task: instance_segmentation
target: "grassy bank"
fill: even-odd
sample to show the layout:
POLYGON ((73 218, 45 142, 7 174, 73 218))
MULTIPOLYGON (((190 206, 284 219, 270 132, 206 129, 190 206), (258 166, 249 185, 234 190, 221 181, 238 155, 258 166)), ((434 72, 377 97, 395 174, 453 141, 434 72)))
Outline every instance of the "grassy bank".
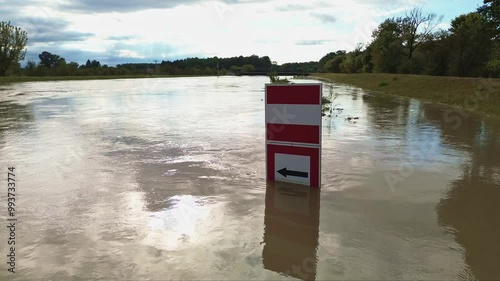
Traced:
POLYGON ((311 78, 318 78, 322 80, 348 84, 368 90, 392 95, 405 96, 445 104, 461 107, 473 111, 500 116, 500 79, 461 78, 457 77, 443 77, 411 75, 383 74, 332 74, 317 74, 311 75, 311 78))
POLYGON ((93 80, 116 79, 129 79, 152 78, 161 78, 184 77, 203 77, 207 75, 187 76, 180 76, 164 75, 160 76, 142 75, 117 75, 115 76, 6 76, 0 77, 0 85, 3 85, 11 83, 32 82, 55 81, 64 81, 87 80, 93 80))

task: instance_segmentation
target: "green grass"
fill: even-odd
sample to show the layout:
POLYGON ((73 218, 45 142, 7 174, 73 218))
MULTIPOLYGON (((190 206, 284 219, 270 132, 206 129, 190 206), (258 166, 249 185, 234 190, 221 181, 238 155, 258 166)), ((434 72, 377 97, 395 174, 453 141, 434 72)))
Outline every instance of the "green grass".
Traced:
POLYGON ((472 111, 500 116, 500 79, 470 78, 429 76, 417 75, 373 74, 322 74, 311 75, 310 78, 316 78, 326 81, 348 84, 368 90, 392 95, 403 96, 445 104, 465 108, 472 111))
POLYGON ((63 81, 86 80, 94 80, 117 79, 129 79, 152 78, 161 78, 184 77, 195 77, 214 76, 212 75, 191 75, 193 76, 181 75, 177 76, 173 75, 161 75, 157 76, 147 75, 115 75, 113 76, 4 76, 0 76, 0 85, 10 84, 11 83, 32 82, 55 81, 63 81))

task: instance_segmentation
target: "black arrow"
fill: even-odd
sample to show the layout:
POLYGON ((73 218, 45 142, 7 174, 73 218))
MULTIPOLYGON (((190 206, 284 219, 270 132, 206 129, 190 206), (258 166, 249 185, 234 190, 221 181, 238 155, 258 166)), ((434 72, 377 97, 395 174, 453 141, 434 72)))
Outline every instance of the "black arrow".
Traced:
POLYGON ((293 176, 297 177, 308 178, 308 173, 306 172, 295 171, 291 170, 287 170, 286 166, 285 168, 282 169, 277 172, 279 173, 286 178, 288 176, 293 176))

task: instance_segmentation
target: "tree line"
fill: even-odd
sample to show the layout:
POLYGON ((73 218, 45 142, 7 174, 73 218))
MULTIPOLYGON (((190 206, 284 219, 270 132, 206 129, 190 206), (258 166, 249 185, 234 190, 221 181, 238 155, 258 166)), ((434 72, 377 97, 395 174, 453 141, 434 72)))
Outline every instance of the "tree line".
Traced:
POLYGON ((418 74, 440 76, 468 76, 472 77, 485 76, 500 77, 500 0, 484 0, 483 5, 473 12, 458 16, 451 21, 451 27, 447 30, 435 30, 442 18, 433 13, 425 14, 421 7, 414 8, 400 17, 387 19, 379 25, 377 29, 373 31, 371 43, 365 46, 359 45, 354 51, 348 52, 341 50, 329 53, 319 60, 318 72, 347 73, 387 73, 418 74))
POLYGON ((189 58, 157 63, 128 63, 114 66, 102 65, 98 60, 89 60, 81 65, 75 62, 67 62, 66 59, 46 51, 39 55, 40 62, 30 60, 24 68, 18 63, 25 57, 28 38, 26 32, 5 22, 0 22, 0 75, 58 76, 89 75, 218 75, 259 72, 287 72, 306 73, 321 72, 344 73, 388 73, 417 74, 441 76, 487 76, 500 77, 500 0, 484 0, 483 5, 473 12, 459 16, 452 20, 448 30, 436 30, 442 18, 433 13, 424 13, 422 7, 417 7, 405 12, 402 16, 385 19, 372 34, 372 41, 365 45, 360 44, 351 52, 340 50, 328 53, 317 62, 289 63, 278 65, 267 56, 261 57, 256 55, 225 58, 214 57, 208 58, 189 58))
POLYGON ((298 72, 310 73, 316 71, 318 62, 302 63, 288 63, 281 65, 277 65, 272 62, 268 56, 260 57, 256 55, 225 58, 212 57, 210 58, 189 58, 170 61, 162 61, 159 63, 133 63, 119 64, 115 66, 102 65, 98 60, 87 60, 86 64, 79 65, 77 62, 67 62, 66 59, 50 52, 45 51, 38 55, 40 61, 36 62, 31 59, 24 68, 18 67, 12 67, 9 74, 25 75, 30 76, 88 76, 95 75, 99 76, 114 75, 218 75, 256 73, 268 73, 273 71, 298 72))

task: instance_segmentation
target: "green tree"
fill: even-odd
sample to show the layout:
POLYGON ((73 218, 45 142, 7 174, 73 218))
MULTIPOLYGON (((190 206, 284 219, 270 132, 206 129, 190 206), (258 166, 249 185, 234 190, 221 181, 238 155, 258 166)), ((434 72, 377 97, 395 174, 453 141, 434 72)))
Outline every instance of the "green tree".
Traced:
POLYGON ((450 38, 450 32, 446 30, 442 30, 433 34, 431 39, 423 44, 415 54, 418 60, 421 61, 422 67, 422 74, 428 75, 445 76, 449 74, 449 67, 451 58, 451 54, 453 50, 453 46, 452 42, 450 38))
POLYGON ((481 74, 481 71, 485 66, 491 51, 491 35, 488 31, 488 22, 481 14, 475 12, 464 15, 460 15, 451 22, 451 27, 450 29, 452 41, 454 44, 454 52, 453 50, 454 59, 452 69, 452 74, 460 76, 477 76, 481 74))
POLYGON ((242 66, 242 68, 243 72, 253 72, 255 71, 255 67, 251 64, 246 64, 242 66))
POLYGON ((55 65, 57 67, 65 67, 67 64, 66 60, 63 58, 59 58, 55 65))
POLYGON ((372 50, 372 46, 370 45, 369 44, 363 52, 362 59, 362 68, 361 72, 366 73, 372 73, 374 68, 373 63, 372 50))
POLYGON ((482 15, 487 18, 489 28, 492 32, 493 37, 496 41, 500 40, 500 0, 484 0, 484 5, 479 8, 478 7, 478 12, 482 15))
POLYGON ((65 59, 63 58, 59 58, 59 59, 55 64, 53 68, 54 68, 54 71, 51 73, 54 75, 65 76, 70 75, 67 68, 67 63, 65 59))
POLYGON ((327 62, 338 56, 344 56, 346 55, 346 51, 342 50, 338 50, 337 52, 333 52, 329 53, 320 59, 320 60, 318 64, 318 72, 328 72, 328 71, 325 67, 327 62))
POLYGON ((492 75, 498 77, 500 74, 500 0, 484 0, 484 5, 479 8, 478 12, 486 18, 488 23, 488 28, 491 34, 493 41, 492 51, 489 59, 486 65, 486 70, 492 75))
POLYGON ((11 25, 10 22, 0 22, 0 76, 5 76, 8 69, 17 65, 20 60, 24 60, 26 52, 25 48, 28 40, 27 33, 20 28, 11 25))
POLYGON ((58 62, 60 58, 60 56, 53 54, 52 54, 49 52, 45 51, 40 54, 39 53, 40 64, 48 68, 52 68, 58 62))
POLYGON ((230 70, 234 72, 239 71, 241 71, 241 67, 240 66, 232 65, 230 68, 230 70))
POLYGON ((101 67, 101 63, 100 62, 96 60, 92 60, 91 64, 93 68, 94 67, 98 68, 101 67))
POLYGON ((365 54, 362 50, 363 46, 362 44, 358 44, 358 45, 354 51, 350 52, 346 55, 344 60, 341 64, 340 67, 340 71, 344 73, 359 73, 363 71, 363 62, 365 54))
POLYGON ((401 26, 398 23, 396 19, 392 18, 393 19, 387 19, 382 23, 379 26, 372 34, 373 40, 370 46, 372 61, 374 69, 372 70, 375 72, 392 73, 396 73, 404 57, 404 51, 401 26))
MULTIPOLYGON (((95 60, 90 61, 90 59, 88 59, 85 65, 85 67, 90 68, 97 68, 101 67, 101 63, 99 61, 95 60)), ((145 70, 150 67, 145 67, 144 71, 145 70)))
POLYGON ((77 62, 69 62, 71 63, 67 64, 67 71, 69 75, 73 76, 77 74, 78 68, 79 66, 77 62))
POLYGON ((345 59, 345 55, 340 55, 333 58, 326 62, 326 63, 324 66, 324 70, 331 73, 340 73, 341 71, 341 66, 345 59))
POLYGON ((37 75, 36 74, 37 65, 35 61, 31 60, 30 59, 27 63, 27 65, 25 67, 25 73, 29 76, 37 75))
POLYGON ((500 74, 500 44, 495 44, 495 45, 492 50, 490 58, 486 64, 486 69, 489 74, 493 76, 498 77, 500 74))

